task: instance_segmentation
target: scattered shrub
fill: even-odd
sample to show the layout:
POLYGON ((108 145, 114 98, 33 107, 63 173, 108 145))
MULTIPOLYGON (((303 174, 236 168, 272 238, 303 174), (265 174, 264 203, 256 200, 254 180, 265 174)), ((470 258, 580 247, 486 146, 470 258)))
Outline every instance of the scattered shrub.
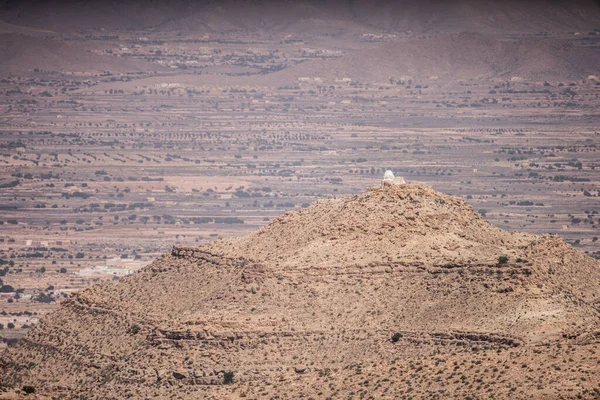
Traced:
POLYGON ((32 386, 25 385, 27 386, 23 386, 22 390, 27 394, 30 394, 35 393, 35 388, 32 386))
POLYGON ((132 334, 136 334, 139 333, 140 329, 140 326, 137 324, 133 324, 130 329, 130 331, 132 334))
POLYGON ((225 384, 229 384, 233 383, 234 376, 234 372, 232 371, 226 371, 223 378, 223 383, 225 384))

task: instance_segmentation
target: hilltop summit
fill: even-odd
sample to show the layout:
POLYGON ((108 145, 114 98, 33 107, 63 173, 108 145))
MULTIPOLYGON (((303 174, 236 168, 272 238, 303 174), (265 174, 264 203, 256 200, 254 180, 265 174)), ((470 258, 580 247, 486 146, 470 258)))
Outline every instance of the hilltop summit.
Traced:
POLYGON ((494 263, 500 254, 510 253, 517 254, 519 247, 532 242, 534 236, 503 231, 489 224, 462 199, 441 193, 424 184, 408 184, 404 185, 369 189, 364 193, 348 198, 320 200, 303 210, 286 213, 254 233, 240 238, 220 240, 208 246, 211 251, 225 255, 233 255, 273 263, 283 268, 306 265, 341 266, 349 264, 364 265, 373 262, 416 262, 440 265, 451 263, 480 262, 494 263))
POLYGON ((449 396, 487 398, 586 398, 600 394, 600 352, 600 263, 568 246, 558 237, 507 232, 490 225, 462 199, 443 194, 421 183, 370 189, 354 197, 318 201, 305 209, 287 213, 255 232, 242 238, 225 239, 200 247, 177 247, 139 272, 120 281, 90 287, 64 302, 59 310, 42 321, 17 346, 4 353, 0 362, 0 387, 18 389, 28 385, 43 395, 83 395, 89 398, 354 398, 362 394, 380 398, 440 398, 449 396))

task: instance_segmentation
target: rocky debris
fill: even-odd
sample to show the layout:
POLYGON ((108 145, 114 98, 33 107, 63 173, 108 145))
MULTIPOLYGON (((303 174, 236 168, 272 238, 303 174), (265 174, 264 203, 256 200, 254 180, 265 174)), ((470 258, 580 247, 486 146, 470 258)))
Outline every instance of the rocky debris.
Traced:
POLYGON ((20 390, 24 385, 35 387, 36 395, 69 396, 75 394, 90 398, 169 398, 182 395, 187 398, 278 397, 351 397, 365 391, 377 398, 403 398, 409 381, 413 398, 433 398, 448 391, 460 397, 533 398, 593 398, 600 393, 600 312, 600 263, 574 249, 557 237, 505 232, 489 224, 462 199, 442 194, 421 183, 372 189, 351 198, 320 200, 306 209, 287 213, 246 237, 220 240, 202 247, 177 247, 139 272, 119 281, 93 286, 75 295, 31 330, 25 338, 0 356, 0 389, 20 390))
POLYGON ((178 380, 185 379, 187 377, 187 373, 186 372, 174 371, 173 370, 172 374, 175 379, 180 379, 178 380))

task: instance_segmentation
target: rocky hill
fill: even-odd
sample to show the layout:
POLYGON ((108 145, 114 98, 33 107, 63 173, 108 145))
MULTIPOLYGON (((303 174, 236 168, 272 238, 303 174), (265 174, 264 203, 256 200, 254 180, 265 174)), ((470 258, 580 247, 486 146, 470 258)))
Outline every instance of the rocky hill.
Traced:
POLYGON ((321 200, 304 209, 287 213, 246 237, 220 240, 202 247, 177 247, 141 271, 120 281, 90 287, 64 302, 60 309, 35 326, 19 344, 5 352, 0 359, 0 388, 14 394, 26 388, 37 395, 73 398, 195 398, 218 399, 245 398, 471 398, 542 399, 594 398, 600 396, 600 263, 572 248, 557 237, 507 232, 490 225, 462 199, 442 194, 421 183, 372 189, 351 198, 321 200))

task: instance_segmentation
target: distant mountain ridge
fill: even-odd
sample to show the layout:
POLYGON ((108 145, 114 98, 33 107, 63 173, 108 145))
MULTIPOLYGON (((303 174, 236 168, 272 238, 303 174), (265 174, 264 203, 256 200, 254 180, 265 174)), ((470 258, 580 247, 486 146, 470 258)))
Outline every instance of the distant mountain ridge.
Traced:
MULTIPOLYGON (((81 0, 76 2, 5 1, 0 6, 0 42, 0 71, 28 71, 36 68, 60 71, 110 70, 114 72, 156 70, 162 68, 150 62, 97 54, 62 41, 60 36, 101 30, 107 34, 133 31, 143 33, 177 32, 192 38, 196 35, 252 35, 255 40, 263 34, 276 41, 290 34, 317 46, 341 46, 345 55, 337 59, 316 59, 253 79, 254 83, 278 86, 306 77, 320 77, 325 79, 348 78, 357 81, 383 82, 404 77, 461 79, 484 78, 547 80, 583 79, 588 75, 599 75, 600 50, 597 46, 579 47, 567 39, 575 32, 600 32, 600 8, 597 2, 589 0, 564 1, 552 0, 527 1, 456 0, 428 2, 367 0, 341 1, 328 0, 250 1, 234 0, 197 2, 181 0, 167 2, 144 0, 118 2, 81 0), (388 43, 368 42, 364 35, 384 34, 388 43)), ((221 76, 224 81, 237 81, 221 76)))
POLYGON ((194 2, 183 0, 165 2, 146 0, 119 2, 76 1, 70 2, 31 0, 18 1, 6 0, 0 3, 0 19, 13 24, 60 31, 70 31, 89 28, 122 29, 143 29, 152 28, 169 30, 190 29, 202 31, 249 30, 267 29, 282 30, 293 29, 293 25, 312 20, 339 20, 349 24, 359 24, 365 29, 372 29, 424 33, 473 31, 480 32, 522 32, 561 31, 600 28, 600 8, 597 2, 592 0, 558 1, 554 0, 520 1, 464 0, 417 2, 406 0, 395 1, 383 0, 361 0, 343 1, 337 0, 247 1, 239 0, 194 2))

